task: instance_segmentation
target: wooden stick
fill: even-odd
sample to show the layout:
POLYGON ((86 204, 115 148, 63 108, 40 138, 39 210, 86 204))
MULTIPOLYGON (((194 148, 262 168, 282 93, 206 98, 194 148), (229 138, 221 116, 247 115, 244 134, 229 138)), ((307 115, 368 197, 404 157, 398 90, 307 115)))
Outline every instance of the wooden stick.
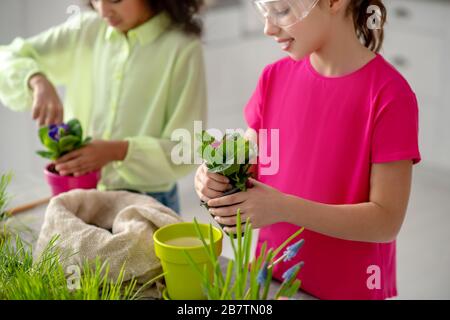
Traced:
POLYGON ((30 210, 34 208, 47 203, 50 201, 51 197, 46 197, 48 198, 45 198, 28 203, 14 208, 10 210, 9 211, 10 214, 13 215, 26 211, 30 210))

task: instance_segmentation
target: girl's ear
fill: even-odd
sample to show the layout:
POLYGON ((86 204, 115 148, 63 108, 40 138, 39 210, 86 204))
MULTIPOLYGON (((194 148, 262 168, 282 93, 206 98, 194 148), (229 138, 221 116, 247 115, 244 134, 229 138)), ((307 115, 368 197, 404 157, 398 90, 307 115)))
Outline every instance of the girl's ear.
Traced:
POLYGON ((344 9, 349 5, 349 1, 352 1, 350 0, 328 0, 330 12, 334 14, 344 9))

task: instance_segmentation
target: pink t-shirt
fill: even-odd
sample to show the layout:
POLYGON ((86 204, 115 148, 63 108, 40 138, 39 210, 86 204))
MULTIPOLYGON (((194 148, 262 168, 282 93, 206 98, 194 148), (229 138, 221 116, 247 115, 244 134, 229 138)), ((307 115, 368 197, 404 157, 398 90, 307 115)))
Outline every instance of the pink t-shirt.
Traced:
MULTIPOLYGON (((287 194, 326 204, 355 204, 369 201, 371 164, 411 159, 415 164, 420 161, 418 142, 418 107, 415 95, 406 81, 380 54, 358 71, 339 77, 323 77, 310 64, 309 57, 297 62, 288 57, 266 67, 255 91, 245 109, 245 116, 249 127, 256 129, 279 129, 279 168, 277 173, 272 175, 261 175, 262 165, 258 166, 259 180, 287 194)), ((296 240, 303 238, 306 242, 293 261, 278 264, 274 269, 274 278, 281 280, 283 272, 300 261, 306 262, 299 274, 303 290, 321 299, 383 299, 396 296, 396 243, 371 243, 342 240, 306 230, 296 240), (381 276, 377 282, 377 274, 381 276)), ((258 254, 263 242, 267 241, 268 247, 276 248, 300 227, 286 223, 279 223, 261 229, 256 250, 258 254)), ((266 144, 270 154, 274 142, 269 139, 266 144)))

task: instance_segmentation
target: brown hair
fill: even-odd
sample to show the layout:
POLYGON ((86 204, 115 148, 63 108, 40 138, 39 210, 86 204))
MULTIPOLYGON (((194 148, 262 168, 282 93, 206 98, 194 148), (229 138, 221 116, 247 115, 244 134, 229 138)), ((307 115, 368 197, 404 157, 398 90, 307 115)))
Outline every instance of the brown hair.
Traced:
MULTIPOLYGON (((178 27, 187 34, 191 34, 199 36, 202 34, 202 22, 196 16, 202 7, 204 2, 203 0, 147 0, 149 6, 154 14, 158 14, 164 11, 169 15, 174 25, 174 26, 178 27)), ((91 8, 93 8, 92 2, 88 1, 91 8)))
POLYGON ((351 0, 347 10, 352 15, 356 33, 363 45, 374 52, 379 52, 383 44, 384 36, 384 26, 387 16, 387 12, 382 0, 351 0), (368 23, 370 20, 372 14, 376 14, 376 19, 379 19, 377 29, 369 28, 368 23), (367 9, 373 5, 378 7, 375 13, 367 12, 367 9), (381 12, 381 16, 377 15, 381 12))
POLYGON ((151 8, 156 14, 165 11, 169 14, 174 24, 178 26, 185 32, 189 34, 201 35, 202 31, 202 25, 201 21, 197 18, 195 16, 199 11, 203 5, 204 0, 147 0, 151 8))

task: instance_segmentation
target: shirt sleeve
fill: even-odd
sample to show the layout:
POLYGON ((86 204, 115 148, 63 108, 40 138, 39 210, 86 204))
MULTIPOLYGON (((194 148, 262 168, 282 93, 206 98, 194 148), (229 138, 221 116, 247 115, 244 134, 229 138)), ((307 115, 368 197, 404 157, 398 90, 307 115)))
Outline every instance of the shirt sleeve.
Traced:
POLYGON ((257 132, 262 126, 262 120, 263 100, 267 75, 269 67, 266 67, 263 72, 258 81, 257 86, 246 106, 244 110, 244 114, 248 127, 253 129, 257 132))
MULTIPOLYGON (((113 166, 128 185, 132 185, 138 188, 152 189, 162 185, 172 185, 180 178, 195 169, 194 161, 188 161, 192 164, 177 164, 172 161, 172 153, 177 143, 171 140, 172 133, 176 130, 182 130, 189 133, 193 142, 194 136, 194 121, 206 121, 207 100, 206 95, 206 82, 202 47, 200 41, 195 41, 182 52, 177 60, 171 82, 167 110, 167 121, 160 137, 142 136, 125 138, 129 143, 128 153, 124 161, 115 162, 113 166)), ((189 151, 193 152, 192 146, 189 151)))
POLYGON ((381 163, 398 161, 403 160, 412 160, 414 164, 420 162, 421 158, 418 142, 419 125, 418 116, 418 103, 415 95, 412 91, 411 93, 398 95, 394 97, 380 108, 375 120, 374 130, 373 134, 371 156, 372 163, 381 163))
POLYGON ((73 60, 72 59, 74 52, 79 44, 80 33, 89 20, 92 20, 92 14, 84 14, 78 18, 74 18, 59 26, 54 27, 36 36, 27 39, 17 38, 9 46, 0 46, 0 101, 6 106, 15 111, 24 111, 30 109, 32 105, 32 93, 28 85, 28 81, 31 76, 37 73, 42 73, 55 85, 62 85, 66 84, 71 68, 73 60))

